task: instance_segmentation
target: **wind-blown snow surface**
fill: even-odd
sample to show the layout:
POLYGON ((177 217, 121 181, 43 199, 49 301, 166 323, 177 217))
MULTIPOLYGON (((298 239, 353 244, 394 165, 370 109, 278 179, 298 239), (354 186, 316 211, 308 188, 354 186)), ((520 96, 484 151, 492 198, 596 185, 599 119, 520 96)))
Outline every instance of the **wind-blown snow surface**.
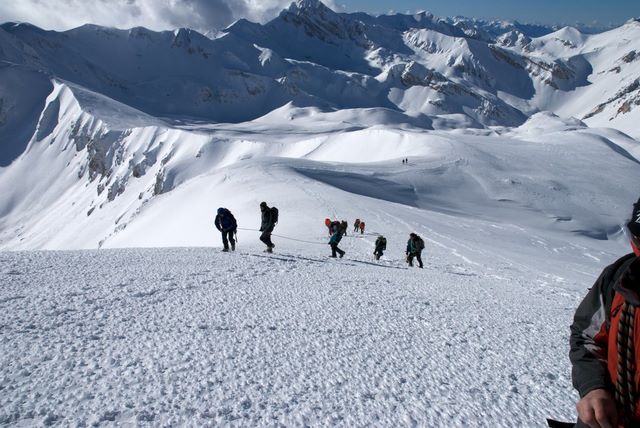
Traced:
MULTIPOLYGON (((572 418, 574 394, 571 389, 567 353, 567 326, 587 282, 575 283, 576 273, 563 277, 546 274, 544 268, 516 263, 438 234, 427 234, 426 269, 408 269, 400 258, 401 236, 390 236, 391 249, 380 263, 370 259, 374 234, 347 236, 342 245, 348 254, 341 260, 327 259, 328 247, 275 238, 277 253, 268 256, 256 250, 256 236, 241 232, 238 252, 226 254, 209 248, 0 253, 0 380, 0 422, 14 424, 57 424, 226 425, 256 426, 289 425, 493 427, 544 426, 545 416, 572 418)), ((583 251, 579 247, 548 249, 548 257, 583 251)), ((580 280, 596 273, 590 267, 580 280)), ((320 229, 315 240, 322 242, 320 229)))

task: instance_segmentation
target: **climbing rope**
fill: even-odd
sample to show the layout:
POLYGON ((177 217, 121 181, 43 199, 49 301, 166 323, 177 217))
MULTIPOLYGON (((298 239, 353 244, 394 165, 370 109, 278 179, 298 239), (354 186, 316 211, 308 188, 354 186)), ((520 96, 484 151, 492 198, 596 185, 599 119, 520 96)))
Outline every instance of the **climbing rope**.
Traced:
POLYGON ((626 301, 623 306, 616 337, 618 358, 617 369, 617 378, 615 388, 615 398, 623 410, 624 414, 625 426, 631 426, 626 424, 635 414, 636 393, 634 379, 635 368, 634 357, 634 342, 633 344, 635 307, 626 301))
MULTIPOLYGON (((273 233, 272 232, 272 236, 274 236, 285 239, 300 242, 312 244, 326 245, 326 242, 319 242, 303 240, 273 233)), ((382 234, 374 231, 370 231, 363 234, 356 233, 353 235, 349 235, 345 234, 346 237, 351 236, 357 237, 358 235, 365 236, 369 235, 370 236, 377 236, 382 234)), ((242 228, 237 228, 237 230, 251 231, 256 232, 262 232, 258 229, 242 228)))
MULTIPOLYGON (((326 245, 326 243, 322 242, 318 242, 303 240, 286 236, 281 235, 272 233, 271 235, 274 236, 285 239, 300 242, 312 244, 326 245)), ((239 230, 252 231, 256 232, 260 232, 262 231, 256 229, 242 228, 236 228, 239 230)))

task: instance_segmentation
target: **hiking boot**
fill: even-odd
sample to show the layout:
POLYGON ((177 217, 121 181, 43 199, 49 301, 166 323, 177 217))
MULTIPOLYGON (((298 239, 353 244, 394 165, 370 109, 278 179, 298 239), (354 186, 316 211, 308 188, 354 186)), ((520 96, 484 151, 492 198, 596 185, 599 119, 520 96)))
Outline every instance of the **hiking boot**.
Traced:
POLYGON ((334 255, 331 255, 328 257, 332 258, 336 258, 338 256, 334 255))
POLYGON ((408 263, 409 267, 413 267, 413 263, 411 262, 408 263))
POLYGON ((343 252, 339 254, 339 258, 343 258, 343 257, 345 253, 346 252, 343 252))
POLYGON ((421 265, 418 267, 422 269, 424 267, 421 265))
POLYGON ((228 248, 224 248, 223 247, 222 252, 227 252, 230 250, 228 248))
POLYGON ((271 253, 273 252, 271 247, 268 247, 268 248, 263 251, 267 253, 271 253))
POLYGON ((231 251, 235 251, 235 244, 231 244, 231 251))

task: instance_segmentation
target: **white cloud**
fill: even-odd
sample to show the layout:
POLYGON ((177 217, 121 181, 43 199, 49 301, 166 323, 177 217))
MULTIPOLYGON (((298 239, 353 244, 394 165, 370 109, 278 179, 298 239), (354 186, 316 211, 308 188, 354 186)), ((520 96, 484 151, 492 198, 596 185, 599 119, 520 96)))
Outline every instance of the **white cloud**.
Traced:
MULTIPOLYGON (((5 21, 13 21, 28 22, 46 29, 65 30, 89 23, 120 28, 128 28, 142 26, 155 30, 163 30, 186 27, 205 32, 214 29, 221 29, 238 19, 243 18, 258 22, 265 22, 276 17, 279 12, 290 4, 292 0, 0 0, 0 20, 5 21)), ((337 9, 334 0, 324 2, 330 7, 337 9)))

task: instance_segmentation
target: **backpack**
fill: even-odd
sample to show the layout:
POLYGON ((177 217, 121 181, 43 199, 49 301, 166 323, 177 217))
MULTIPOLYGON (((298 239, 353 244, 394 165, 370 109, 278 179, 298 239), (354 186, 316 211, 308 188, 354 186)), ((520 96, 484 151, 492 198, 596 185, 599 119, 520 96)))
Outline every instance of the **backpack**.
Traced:
POLYGON ((418 237, 417 243, 416 244, 418 249, 422 250, 426 247, 425 246, 424 242, 422 238, 418 237))
POLYGON ((376 246, 382 248, 382 249, 386 249, 386 244, 387 242, 385 237, 381 236, 377 239, 376 244, 376 246))
POLYGON ((271 217, 272 223, 273 224, 275 225, 278 221, 279 212, 277 208, 275 207, 271 207, 270 209, 271 213, 271 217))
POLYGON ((227 220, 223 223, 227 223, 227 228, 229 229, 233 229, 237 228, 237 221, 232 213, 227 209, 225 209, 225 215, 224 220, 227 220))
POLYGON ((223 208, 221 213, 217 214, 215 223, 220 226, 221 230, 232 230, 237 228, 237 222, 235 218, 231 212, 227 208, 223 208))

